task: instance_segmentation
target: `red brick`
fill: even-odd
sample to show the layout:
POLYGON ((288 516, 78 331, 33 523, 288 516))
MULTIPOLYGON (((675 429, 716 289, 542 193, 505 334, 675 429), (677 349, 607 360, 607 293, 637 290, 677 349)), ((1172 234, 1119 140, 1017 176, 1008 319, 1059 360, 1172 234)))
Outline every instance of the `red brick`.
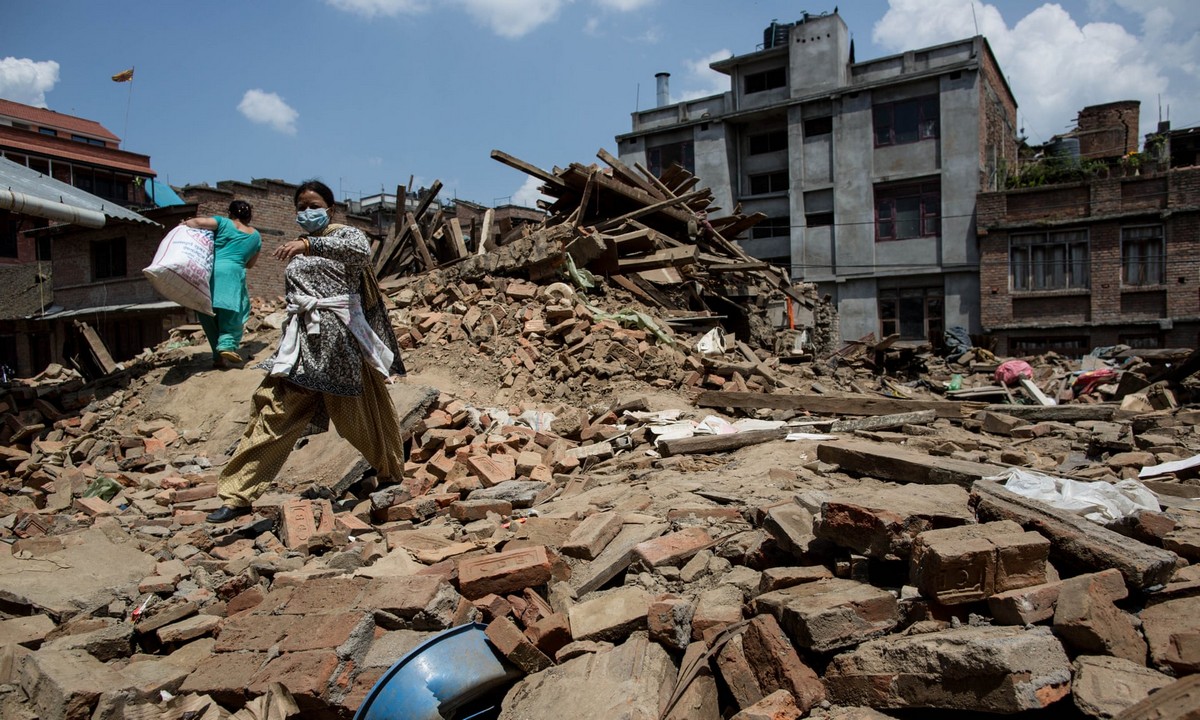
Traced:
POLYGON ((586 518, 577 526, 561 549, 563 555, 589 560, 595 559, 600 553, 620 532, 623 525, 623 520, 620 515, 610 512, 592 514, 586 518))
POLYGON ((572 640, 568 617, 565 613, 552 613, 527 626, 525 634, 538 649, 550 658, 555 657, 558 651, 572 640))
POLYGON ((467 467, 471 470, 472 474, 479 478, 484 487, 491 487, 508 480, 515 479, 515 461, 511 467, 500 459, 505 456, 470 455, 466 460, 467 467))
POLYGON ((377 578, 370 581, 356 606, 368 610, 381 610, 409 620, 430 606, 442 592, 451 591, 446 580, 438 576, 410 576, 377 578))
POLYGON ((324 698, 340 663, 336 654, 331 651, 319 650, 313 651, 285 653, 270 662, 246 681, 244 674, 241 681, 247 684, 249 692, 256 695, 265 693, 272 682, 278 682, 289 690, 299 705, 302 712, 319 710, 325 707, 324 698))
POLYGON ((537 648, 511 620, 501 617, 490 622, 485 631, 488 638, 498 651, 515 665, 527 673, 532 674, 553 666, 553 661, 537 648))
POLYGON ((260 651, 267 651, 286 636, 289 630, 296 621, 295 616, 277 616, 249 614, 239 614, 225 619, 219 627, 216 643, 214 649, 219 652, 260 651))
POLYGON ((293 550, 302 547, 316 532, 317 528, 312 501, 300 499, 289 499, 284 502, 281 509, 281 539, 285 546, 293 550))
POLYGON ((217 487, 216 483, 206 483, 189 488, 182 488, 174 491, 172 500, 176 503, 194 502, 200 500, 217 497, 217 487))
POLYGON ((231 616, 244 611, 253 609, 263 602, 265 595, 264 591, 259 586, 252 586, 232 598, 227 602, 226 609, 227 614, 231 616))
POLYGON ((119 514, 120 509, 98 497, 79 497, 74 500, 74 507, 90 516, 94 517, 119 514))
POLYGON ((634 556, 650 567, 658 567, 664 565, 673 565, 685 560, 706 547, 713 540, 708 532, 702 528, 688 528, 638 544, 633 550, 634 556))
POLYGON ((268 657, 266 653, 250 652, 238 652, 234 653, 218 653, 210 656, 199 663, 196 668, 184 681, 179 689, 182 694, 193 693, 212 696, 214 700, 224 706, 231 707, 241 706, 247 698, 247 680, 259 670, 268 657))
POLYGON ((461 522, 466 523, 486 518, 488 513, 494 513, 503 517, 511 515, 513 509, 511 502, 497 499, 480 499, 476 500, 465 500, 457 501, 451 504, 449 513, 452 518, 461 522))
POLYGON ((495 554, 468 558, 457 563, 460 591, 468 599, 478 598, 490 593, 505 594, 544 584, 551 578, 551 562, 544 546, 538 545, 516 549, 495 554))
POLYGON ((279 646, 284 653, 338 648, 355 635, 366 637, 374 628, 373 615, 368 611, 356 611, 326 615, 311 614, 299 617, 293 617, 285 638, 279 646))
POLYGON ((284 604, 277 612, 290 615, 314 613, 335 613, 350 610, 358 606, 358 601, 369 582, 366 578, 335 577, 309 580, 294 589, 284 604))
POLYGON ((513 609, 511 604, 504 598, 495 594, 488 594, 472 601, 473 605, 483 613, 485 619, 489 621, 499 617, 503 617, 511 613, 513 609))

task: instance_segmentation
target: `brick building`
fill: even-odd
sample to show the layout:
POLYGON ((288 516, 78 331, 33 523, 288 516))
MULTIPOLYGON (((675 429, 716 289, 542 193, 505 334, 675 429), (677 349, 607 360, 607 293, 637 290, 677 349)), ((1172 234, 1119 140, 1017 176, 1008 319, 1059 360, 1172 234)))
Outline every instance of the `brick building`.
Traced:
MULTIPOLYGON (((120 206, 137 209, 159 205, 152 196, 156 185, 148 156, 120 149, 120 138, 94 121, 0 98, 0 157, 120 206)), ((51 223, 46 219, 27 216, 19 217, 0 208, 0 264, 30 262, 49 259, 50 248, 45 245, 39 248, 25 231, 47 227, 51 223)))
MULTIPOLYGON (((1122 344, 1138 347, 1197 347, 1200 331, 1200 180, 1200 166, 1170 167, 1145 153, 1135 168, 1117 160, 1074 181, 981 194, 977 202, 981 271, 982 329, 996 340, 1001 355, 1023 355, 1054 351, 1078 358, 1093 348, 1122 344)), ((1131 118, 1128 102, 1098 106, 1110 119, 1099 132, 1081 133, 1080 156, 1084 137, 1101 138, 1109 153, 1127 156, 1125 127, 1137 128, 1136 107, 1131 118)), ((1092 150, 1091 158, 1105 159, 1101 151, 1092 150)))
MULTIPOLYGON (((252 226, 259 230, 263 244, 258 261, 247 273, 247 285, 251 297, 270 298, 282 296, 284 291, 284 263, 274 258, 272 252, 282 244, 299 236, 302 232, 295 221, 296 213, 293 198, 298 184, 269 179, 255 179, 248 183, 237 181, 219 181, 215 187, 204 185, 185 186, 178 191, 180 196, 187 204, 190 212, 183 217, 227 215, 228 207, 233 200, 244 200, 253 206, 252 226)), ((372 238, 377 238, 379 234, 373 218, 348 214, 346 204, 338 202, 334 215, 334 221, 360 228, 372 238)))

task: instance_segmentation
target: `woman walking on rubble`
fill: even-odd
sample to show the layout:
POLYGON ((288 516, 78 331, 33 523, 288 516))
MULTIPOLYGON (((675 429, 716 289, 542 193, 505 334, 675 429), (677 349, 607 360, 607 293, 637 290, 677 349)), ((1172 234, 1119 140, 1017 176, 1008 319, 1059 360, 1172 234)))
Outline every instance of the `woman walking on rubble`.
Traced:
POLYGON ((276 248, 274 257, 286 261, 285 280, 288 316, 277 351, 259 366, 269 373, 254 394, 252 417, 234 455, 222 470, 217 484, 222 507, 206 516, 209 522, 222 523, 249 512, 251 504, 266 489, 309 424, 321 426, 331 419, 341 435, 360 451, 382 479, 401 477, 405 455, 397 415, 385 385, 390 377, 406 374, 378 286, 369 262, 370 248, 366 234, 355 228, 329 222, 335 204, 332 190, 317 180, 303 182, 295 192, 296 221, 306 233, 276 248))
POLYGON ((261 248, 261 237, 258 231, 249 225, 252 218, 252 206, 245 201, 235 200, 229 204, 228 217, 195 217, 184 220, 181 224, 194 228, 212 231, 214 235, 214 265, 210 283, 214 315, 199 314, 199 320, 211 347, 214 367, 240 366, 244 361, 239 352, 244 326, 250 312, 250 302, 246 284, 246 270, 254 266, 261 248))

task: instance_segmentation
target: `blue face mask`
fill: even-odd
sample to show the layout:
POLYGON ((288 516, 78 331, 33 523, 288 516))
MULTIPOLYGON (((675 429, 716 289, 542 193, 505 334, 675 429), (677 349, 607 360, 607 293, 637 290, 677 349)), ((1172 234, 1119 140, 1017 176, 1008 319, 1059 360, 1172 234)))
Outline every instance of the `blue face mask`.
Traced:
POLYGON ((296 222, 306 231, 312 233, 318 232, 324 229, 329 223, 329 217, 325 208, 310 208, 298 212, 296 216, 296 222))

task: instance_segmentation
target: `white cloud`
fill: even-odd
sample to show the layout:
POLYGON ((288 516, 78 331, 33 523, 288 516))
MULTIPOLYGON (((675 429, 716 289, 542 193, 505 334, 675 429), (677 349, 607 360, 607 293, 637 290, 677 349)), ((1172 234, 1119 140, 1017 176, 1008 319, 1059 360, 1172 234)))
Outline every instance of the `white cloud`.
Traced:
POLYGON ((251 89, 246 92, 238 106, 238 110, 248 119, 255 123, 267 125, 280 132, 290 135, 296 134, 296 123, 299 113, 291 107, 277 93, 269 93, 259 89, 251 89))
POLYGON ((512 204, 528 207, 537 207, 537 200, 546 197, 538 190, 543 184, 542 180, 532 177, 528 177, 519 189, 512 195, 512 204))
POLYGON ((720 49, 704 57, 684 61, 686 74, 682 80, 686 89, 677 98, 673 98, 673 102, 684 101, 724 93, 730 89, 730 81, 729 76, 715 71, 708 67, 711 63, 731 57, 732 53, 727 49, 720 49))
POLYGON ((652 4, 655 0, 596 0, 596 4, 603 8, 623 12, 627 12, 637 10, 652 4))
MULTIPOLYGON (((1200 56, 1200 37, 1190 0, 1161 0, 1151 3, 1115 0, 1120 6, 1142 18, 1141 35, 1114 22, 1087 22, 1082 25, 1058 4, 1045 3, 1011 25, 1002 16, 1000 6, 959 0, 889 0, 890 8, 874 27, 873 38, 880 46, 897 52, 974 36, 977 28, 990 44, 1017 100, 1021 121, 1032 143, 1043 142, 1072 128, 1078 111, 1087 106, 1122 100, 1141 100, 1141 134, 1155 130, 1158 95, 1162 94, 1164 104, 1172 103, 1172 114, 1192 124, 1200 120, 1197 61, 1200 56)), ((1089 8, 1106 15, 1104 2, 1097 0, 1089 8)))
POLYGON ((59 78, 59 64, 54 61, 36 61, 26 58, 6 57, 0 60, 0 96, 15 102, 38 107, 46 107, 45 93, 53 89, 59 78))
POLYGON ((428 3, 424 0, 325 0, 328 5, 337 9, 350 12, 368 18, 379 16, 391 17, 400 14, 412 14, 422 12, 428 9, 428 3))
POLYGON ((500 36, 508 38, 519 38, 555 18, 562 5, 571 0, 458 0, 468 14, 500 36))

